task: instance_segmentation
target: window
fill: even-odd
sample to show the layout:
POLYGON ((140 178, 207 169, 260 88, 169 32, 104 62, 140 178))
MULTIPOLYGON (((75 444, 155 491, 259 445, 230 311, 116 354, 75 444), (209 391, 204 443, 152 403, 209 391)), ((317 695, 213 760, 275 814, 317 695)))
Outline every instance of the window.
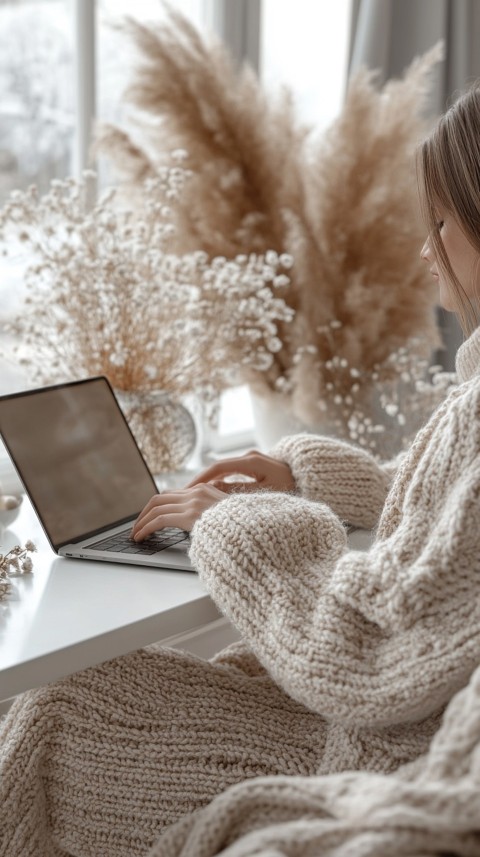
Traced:
POLYGON ((74 125, 73 99, 71 87, 73 56, 68 0, 26 0, 22 2, 0 4, 0 205, 12 189, 23 188, 34 182, 44 189, 53 177, 69 172, 74 125))
MULTIPOLYGON (((34 182, 42 190, 47 187, 52 178, 68 176, 75 167, 74 160, 75 138, 89 117, 79 115, 87 109, 94 110, 96 101, 100 118, 112 121, 118 118, 120 94, 128 79, 129 67, 125 59, 125 44, 119 51, 119 38, 111 24, 127 14, 144 21, 153 20, 164 14, 162 5, 156 0, 136 0, 134 5, 128 0, 59 0, 0 0, 0 206, 4 202, 11 190, 24 188, 34 182), (75 96, 75 54, 77 50, 81 55, 83 77, 98 71, 93 83, 94 98, 86 105, 75 96), (92 51, 84 24, 95 9, 96 52, 92 51)), ((205 20, 205 0, 177 0, 176 4, 200 28, 205 20)), ((88 87, 88 81, 83 80, 84 89, 88 87)))
POLYGON ((351 10, 351 0, 336 0, 332 2, 312 2, 308 0, 263 0, 261 15, 260 71, 265 87, 272 89, 282 84, 288 85, 294 93, 299 117, 318 129, 324 128, 337 114, 342 103, 347 73, 347 56, 351 10))
MULTIPOLYGON (((42 193, 53 179, 78 173, 87 166, 90 133, 97 104, 99 119, 113 121, 119 118, 120 95, 128 79, 129 67, 125 59, 125 41, 119 49, 119 36, 111 25, 126 13, 144 21, 154 19, 163 13, 159 0, 137 0, 133 8, 129 0, 5 0, 0 0, 0 206, 4 204, 11 191, 35 184, 42 193), (96 31, 96 51, 92 44, 91 33, 96 31)), ((22 296, 22 265, 0 257, 0 323, 17 313, 22 296)), ((205 0, 177 0, 177 6, 190 16, 198 27, 205 19, 205 0)), ((4 374, 10 375, 11 367, 6 366, 4 374)))

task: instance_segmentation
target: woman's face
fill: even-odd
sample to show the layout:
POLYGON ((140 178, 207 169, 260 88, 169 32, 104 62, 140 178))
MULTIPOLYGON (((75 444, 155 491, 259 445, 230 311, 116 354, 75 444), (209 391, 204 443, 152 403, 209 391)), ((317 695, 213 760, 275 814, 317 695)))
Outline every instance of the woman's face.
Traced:
MULTIPOLYGON (((452 269, 466 294, 474 302, 480 294, 480 254, 470 243, 453 216, 450 212, 439 210, 438 215, 438 227, 440 236, 452 269)), ((428 262, 430 272, 439 285, 439 303, 446 310, 455 311, 451 288, 436 259, 432 242, 428 237, 421 251, 421 258, 428 262)))

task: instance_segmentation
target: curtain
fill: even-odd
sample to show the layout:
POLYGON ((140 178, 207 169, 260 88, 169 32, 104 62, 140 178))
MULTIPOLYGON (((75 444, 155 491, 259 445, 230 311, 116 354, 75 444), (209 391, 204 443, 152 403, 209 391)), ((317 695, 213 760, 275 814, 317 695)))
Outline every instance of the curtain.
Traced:
MULTIPOLYGON (((352 0, 352 25, 349 60, 349 75, 362 66, 378 69, 380 83, 384 83, 388 78, 400 76, 413 58, 425 52, 442 38, 445 48, 445 62, 438 68, 428 109, 432 115, 439 115, 468 84, 480 76, 480 2, 476 0, 352 0)), ((454 366, 455 353, 464 336, 454 316, 439 309, 439 323, 446 349, 445 354, 439 355, 439 359, 450 371, 454 366)))
POLYGON ((259 68, 260 36, 261 0, 244 0, 236 3, 226 0, 207 0, 206 6, 208 15, 216 32, 229 48, 230 54, 239 65, 245 61, 258 73, 259 68))

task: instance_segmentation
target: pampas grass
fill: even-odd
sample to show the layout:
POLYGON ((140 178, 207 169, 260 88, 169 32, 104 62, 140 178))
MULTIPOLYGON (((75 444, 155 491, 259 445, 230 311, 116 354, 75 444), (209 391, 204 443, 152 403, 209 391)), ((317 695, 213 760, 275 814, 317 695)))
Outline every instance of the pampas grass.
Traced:
POLYGON ((390 81, 380 90, 374 74, 363 70, 352 79, 341 114, 320 138, 297 122, 292 97, 285 90, 275 98, 266 94, 250 68, 236 69, 222 45, 204 40, 186 19, 170 8, 166 22, 148 26, 128 19, 122 27, 137 49, 138 63, 125 97, 137 112, 136 128, 101 127, 96 147, 112 159, 129 190, 157 171, 171 149, 185 149, 193 176, 177 210, 177 251, 204 250, 210 256, 233 256, 270 249, 293 256, 290 282, 280 293, 296 314, 291 324, 278 326, 283 346, 261 378, 255 377, 256 390, 281 394, 296 415, 314 425, 329 408, 334 394, 347 424, 352 412, 352 389, 364 409, 378 383, 396 380, 390 355, 414 341, 416 353, 424 359, 439 343, 434 314, 435 293, 418 255, 425 231, 418 215, 414 150, 425 129, 422 114, 432 69, 442 56, 438 46, 410 66, 401 80, 390 81))
POLYGON ((236 71, 226 51, 218 43, 206 44, 186 18, 171 9, 168 23, 155 28, 128 18, 123 28, 135 44, 140 60, 133 80, 125 97, 145 118, 140 120, 142 147, 137 146, 126 132, 106 124, 100 131, 96 146, 110 155, 121 172, 135 183, 153 173, 171 149, 187 149, 189 157, 188 164, 195 176, 183 201, 180 231, 181 251, 203 249, 210 255, 233 256, 247 252, 265 252, 268 248, 284 246, 285 228, 283 212, 284 207, 301 214, 304 204, 301 176, 303 142, 307 130, 297 128, 292 97, 286 90, 274 104, 263 92, 254 73, 248 68, 236 71))

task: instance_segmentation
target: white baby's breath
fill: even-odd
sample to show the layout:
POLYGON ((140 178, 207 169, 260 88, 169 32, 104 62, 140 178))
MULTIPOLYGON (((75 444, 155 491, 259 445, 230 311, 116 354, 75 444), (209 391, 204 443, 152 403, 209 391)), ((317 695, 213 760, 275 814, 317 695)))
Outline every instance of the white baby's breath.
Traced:
POLYGON ((298 349, 293 360, 297 376, 288 375, 276 387, 277 391, 289 395, 300 377, 313 368, 316 376, 324 379, 317 402, 317 422, 327 433, 352 442, 368 450, 378 459, 386 459, 396 454, 410 443, 415 434, 456 383, 456 374, 447 372, 439 365, 431 366, 419 339, 413 338, 390 354, 383 363, 373 365, 371 370, 351 366, 349 360, 340 354, 341 346, 335 342, 335 332, 341 329, 337 323, 332 322, 323 329, 333 351, 338 353, 323 361, 318 357, 311 363, 314 348, 306 345, 298 349))
POLYGON ((290 281, 284 271, 293 264, 291 258, 268 249, 265 254, 238 254, 233 260, 220 256, 211 259, 201 250, 181 255, 172 252, 174 238, 173 211, 191 172, 182 166, 186 153, 175 151, 172 165, 160 168, 155 178, 148 178, 143 187, 141 215, 126 208, 114 190, 108 190, 92 208, 85 203, 90 174, 78 183, 72 179, 53 181, 47 194, 40 198, 36 187, 14 192, 0 214, 0 236, 5 251, 10 250, 26 260, 27 299, 19 317, 9 327, 19 338, 18 359, 29 368, 32 382, 56 382, 105 373, 116 390, 142 392, 162 390, 178 396, 192 391, 213 399, 222 389, 262 374, 283 346, 284 337, 278 329, 290 323, 294 315, 279 292, 290 281))

